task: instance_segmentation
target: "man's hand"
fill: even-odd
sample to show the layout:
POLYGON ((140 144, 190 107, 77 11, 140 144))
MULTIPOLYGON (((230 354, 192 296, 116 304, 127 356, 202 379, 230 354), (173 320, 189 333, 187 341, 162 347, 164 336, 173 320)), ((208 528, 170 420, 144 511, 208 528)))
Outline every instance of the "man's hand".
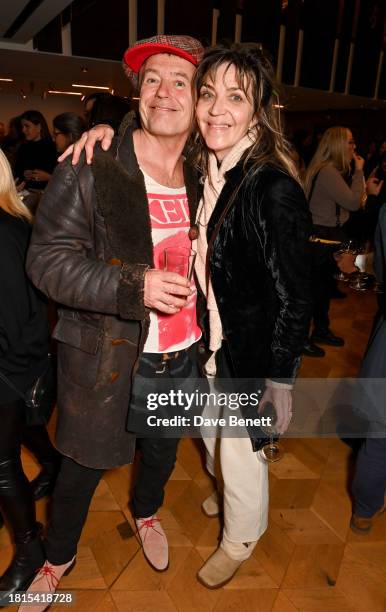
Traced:
POLYGON ((101 141, 101 148, 106 151, 110 148, 112 140, 114 136, 114 131, 108 124, 101 124, 94 127, 90 130, 82 134, 81 138, 72 145, 70 145, 58 159, 59 163, 72 154, 72 164, 75 165, 78 163, 82 150, 85 149, 87 165, 92 163, 94 149, 96 142, 101 141))
POLYGON ((374 177, 373 178, 369 178, 366 183, 366 191, 367 195, 369 195, 378 196, 382 188, 384 181, 380 181, 380 180, 374 177))
POLYGON ((182 309, 187 304, 187 299, 192 293, 190 286, 190 282, 184 277, 176 273, 160 270, 150 270, 145 274, 144 293, 144 302, 146 307, 157 310, 166 314, 174 314, 182 309))
POLYGON ((290 389, 273 387, 267 386, 265 391, 259 404, 258 411, 260 415, 264 410, 264 405, 267 403, 272 403, 276 411, 277 416, 277 420, 275 424, 275 428, 279 434, 283 434, 288 429, 292 416, 292 393, 290 389))

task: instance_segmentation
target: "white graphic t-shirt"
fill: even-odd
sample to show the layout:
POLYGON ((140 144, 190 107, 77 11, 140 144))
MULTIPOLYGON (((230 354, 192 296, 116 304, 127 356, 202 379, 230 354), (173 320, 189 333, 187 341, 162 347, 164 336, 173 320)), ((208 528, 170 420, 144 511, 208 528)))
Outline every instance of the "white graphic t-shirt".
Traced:
MULTIPOLYGON (((191 242, 188 236, 190 225, 188 202, 185 187, 177 188, 171 188, 161 185, 142 171, 144 176, 149 206, 152 234, 154 262, 155 268, 164 269, 164 249, 170 247, 180 247, 191 248, 191 242)), ((177 351, 187 348, 197 341, 201 335, 201 331, 197 324, 196 315, 196 307, 197 293, 196 291, 188 298, 187 305, 177 313, 169 315, 154 311, 150 311, 150 324, 149 333, 144 348, 144 352, 151 353, 160 353, 177 351)))

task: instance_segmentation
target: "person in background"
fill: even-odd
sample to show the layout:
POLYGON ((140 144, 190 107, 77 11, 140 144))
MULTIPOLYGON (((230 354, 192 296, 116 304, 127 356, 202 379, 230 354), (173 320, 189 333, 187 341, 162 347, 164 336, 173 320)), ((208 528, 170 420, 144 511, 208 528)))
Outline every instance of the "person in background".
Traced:
MULTIPOLYGON (((377 321, 372 335, 358 376, 360 384, 365 391, 360 409, 362 414, 369 423, 369 432, 358 452, 355 472, 352 484, 353 502, 353 510, 350 522, 351 529, 356 533, 362 535, 367 535, 373 527, 374 521, 383 512, 386 486, 386 422, 385 399, 386 361, 386 314, 385 303, 383 296, 379 303, 380 308, 377 321)), ((375 269, 378 282, 384 283, 386 266, 386 206, 382 206, 375 233, 375 269)))
MULTIPOLYGON (((304 184, 312 215, 314 235, 322 239, 335 241, 341 243, 349 239, 344 229, 351 211, 358 210, 365 197, 365 186, 363 170, 364 160, 355 153, 355 143, 351 131, 345 127, 332 127, 325 132, 306 172, 304 184), (353 160, 355 164, 355 172, 350 176, 350 165, 353 160)), ((339 347, 344 345, 344 340, 334 334, 330 329, 329 312, 330 298, 334 281, 333 276, 336 271, 336 265, 332 252, 322 260, 317 257, 313 258, 314 265, 313 280, 313 295, 314 299, 313 316, 314 329, 302 352, 307 356, 322 357, 325 351, 317 345, 322 344, 339 347)))
POLYGON ((373 178, 379 181, 383 181, 383 185, 378 195, 379 199, 379 204, 381 205, 386 202, 386 151, 382 153, 378 164, 372 172, 369 178, 373 178))
MULTIPOLYGON (((34 289, 25 272, 25 260, 31 232, 31 214, 18 197, 9 164, 4 154, 0 150, 0 284, 1 288, 0 311, 0 372, 23 393, 32 387, 35 381, 46 369, 50 342, 45 299, 34 289)), ((36 521, 35 503, 33 490, 23 470, 21 460, 21 445, 25 427, 25 401, 1 378, 0 386, 0 510, 11 530, 15 546, 15 553, 11 563, 0 579, 0 606, 8 603, 8 595, 27 588, 44 560, 44 554, 40 537, 41 526, 36 521)))
POLYGON ((108 92, 95 92, 88 95, 84 100, 84 116, 87 128, 90 129, 90 119, 92 110, 94 105, 98 101, 104 101, 110 99, 112 96, 112 94, 108 92))
POLYGON ((61 153, 70 145, 79 139, 86 128, 86 124, 82 117, 72 112, 67 112, 55 116, 53 120, 53 137, 57 152, 61 153))
POLYGON ((4 140, 6 136, 6 130, 5 123, 1 121, 0 122, 0 147, 1 147, 4 140))
POLYGON ((21 120, 19 116, 10 119, 8 128, 8 132, 1 144, 1 148, 5 154, 11 166, 12 170, 14 170, 14 167, 16 158, 16 154, 22 142, 26 141, 25 140, 22 128, 21 120))
POLYGON ((14 174, 17 179, 24 182, 27 189, 43 190, 46 186, 57 163, 57 157, 56 150, 44 116, 38 111, 34 110, 30 110, 25 112, 20 116, 25 142, 21 144, 16 154, 14 169, 14 174))
POLYGON ((90 128, 98 124, 106 124, 111 126, 116 131, 118 130, 124 116, 131 110, 131 105, 126 98, 110 95, 96 98, 92 108, 89 117, 88 127, 90 128))

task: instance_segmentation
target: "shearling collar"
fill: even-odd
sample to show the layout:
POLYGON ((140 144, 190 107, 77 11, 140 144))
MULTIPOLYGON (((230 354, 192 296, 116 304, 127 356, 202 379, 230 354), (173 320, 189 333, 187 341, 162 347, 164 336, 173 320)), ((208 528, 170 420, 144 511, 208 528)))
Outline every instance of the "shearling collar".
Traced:
MULTIPOLYGON (((92 166, 98 205, 100 211, 104 219, 112 257, 127 263, 142 263, 154 267, 153 256, 153 245, 151 235, 151 224, 144 177, 139 167, 134 149, 133 138, 133 131, 139 126, 134 113, 129 113, 123 120, 118 136, 114 141, 110 150, 106 153, 100 149, 96 152, 92 166)), ((188 163, 184 162, 184 176, 188 199, 191 223, 194 224, 198 202, 198 192, 199 186, 196 172, 188 163)))

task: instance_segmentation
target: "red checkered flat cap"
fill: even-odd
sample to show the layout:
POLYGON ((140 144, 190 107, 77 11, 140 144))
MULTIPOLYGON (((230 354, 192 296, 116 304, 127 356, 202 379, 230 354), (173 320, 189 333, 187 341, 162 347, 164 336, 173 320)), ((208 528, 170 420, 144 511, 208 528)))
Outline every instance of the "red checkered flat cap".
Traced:
POLYGON ((166 53, 178 56, 190 62, 196 67, 203 57, 204 49, 199 41, 189 36, 175 35, 158 35, 153 37, 136 42, 133 46, 127 49, 123 59, 127 76, 136 76, 145 60, 150 56, 161 53, 166 53))

